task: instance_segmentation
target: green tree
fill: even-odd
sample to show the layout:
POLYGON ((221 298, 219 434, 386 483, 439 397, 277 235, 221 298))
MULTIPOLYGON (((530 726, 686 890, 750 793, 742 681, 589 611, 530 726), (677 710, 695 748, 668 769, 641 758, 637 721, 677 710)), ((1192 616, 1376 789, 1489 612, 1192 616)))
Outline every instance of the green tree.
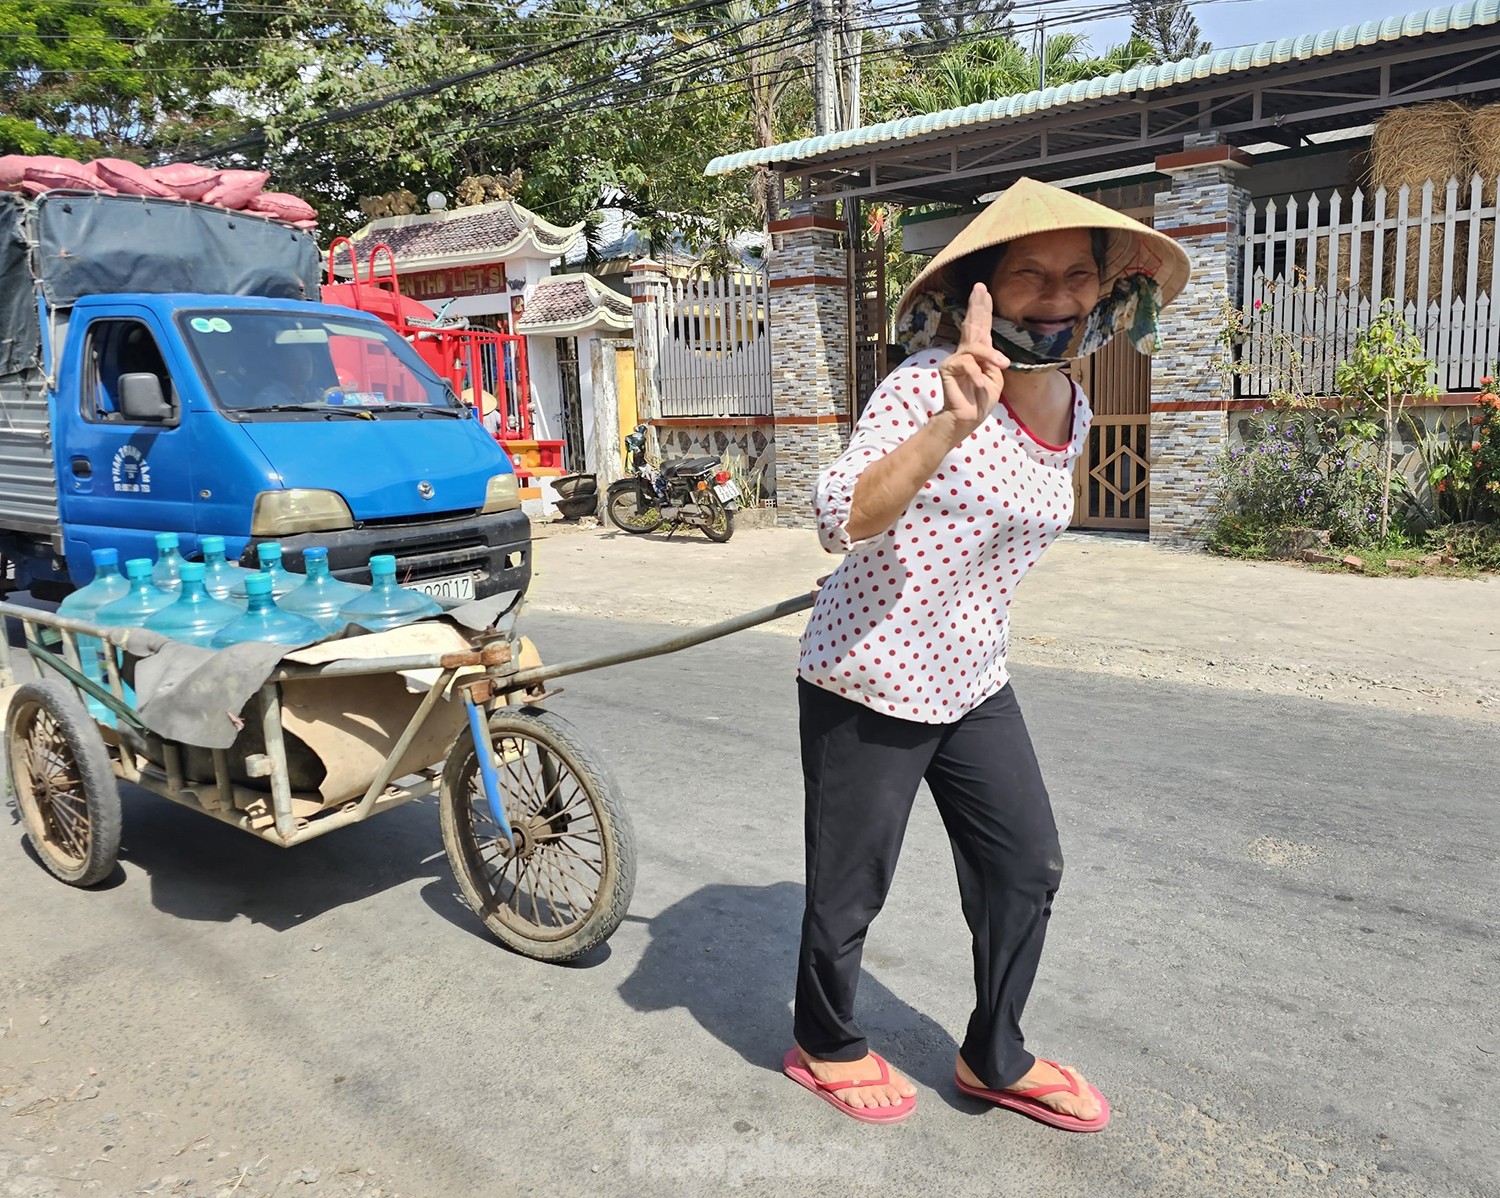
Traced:
POLYGON ((938 43, 939 49, 957 40, 980 35, 1010 35, 1012 28, 1011 18, 1015 7, 1014 0, 918 0, 915 11, 919 23, 907 37, 913 41, 938 43))
POLYGON ((0 152, 90 157, 102 155, 147 156, 159 127, 189 101, 186 75, 177 45, 162 40, 174 14, 169 0, 9 0, 0 7, 0 152))
MULTIPOLYGON (((896 109, 908 113, 929 113, 1037 90, 1042 83, 1042 60, 1010 38, 990 38, 957 46, 909 70, 903 83, 891 89, 889 100, 896 109)), ((1143 43, 1133 42, 1108 49, 1102 56, 1092 56, 1085 36, 1070 32, 1048 37, 1045 47, 1046 81, 1049 86, 1111 74, 1149 60, 1150 50, 1143 43)))
POLYGON ((1188 0, 1132 0, 1132 39, 1139 39, 1152 47, 1152 61, 1165 62, 1194 57, 1209 52, 1211 45, 1201 38, 1199 29, 1188 0))

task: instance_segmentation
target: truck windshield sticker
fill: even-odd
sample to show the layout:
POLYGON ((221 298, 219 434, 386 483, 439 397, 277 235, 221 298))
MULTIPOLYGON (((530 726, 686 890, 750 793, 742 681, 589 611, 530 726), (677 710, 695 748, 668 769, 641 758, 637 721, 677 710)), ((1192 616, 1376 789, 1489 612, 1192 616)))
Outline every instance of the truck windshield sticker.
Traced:
POLYGON ((212 322, 209 318, 203 317, 195 317, 190 322, 193 330, 200 333, 212 332, 212 322))
POLYGON ((345 390, 342 394, 342 403, 351 406, 379 406, 385 403, 385 393, 350 390, 345 390))
POLYGON ((215 332, 227 333, 232 331, 232 325, 228 320, 222 317, 214 317, 209 322, 211 330, 215 332))
POLYGON ((117 492, 146 494, 151 492, 151 476, 149 463, 144 453, 134 445, 124 444, 116 452, 112 460, 111 475, 113 490, 117 492))

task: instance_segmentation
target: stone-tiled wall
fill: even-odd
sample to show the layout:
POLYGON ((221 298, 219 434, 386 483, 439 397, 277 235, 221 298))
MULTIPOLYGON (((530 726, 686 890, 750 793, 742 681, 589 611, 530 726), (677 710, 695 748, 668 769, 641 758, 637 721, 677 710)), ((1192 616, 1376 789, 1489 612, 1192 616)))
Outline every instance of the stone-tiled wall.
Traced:
POLYGON ((1218 339, 1227 308, 1238 297, 1239 240, 1250 198, 1238 182, 1238 168, 1220 162, 1175 171, 1172 188, 1156 195, 1155 226, 1161 230, 1198 229, 1177 239, 1192 261, 1193 277, 1176 301, 1161 314, 1162 351, 1152 361, 1150 531, 1152 538, 1172 545, 1201 541, 1213 511, 1212 464, 1224 447, 1228 429, 1224 405, 1230 394, 1230 381, 1217 364, 1222 352, 1218 339))
POLYGON ((761 500, 774 500, 776 483, 776 434, 773 426, 768 424, 748 427, 699 427, 688 425, 659 426, 658 433, 663 456, 711 455, 722 459, 728 453, 745 459, 745 474, 753 481, 759 476, 761 500))
POLYGON ((847 265, 842 232, 833 222, 806 217, 772 226, 773 243, 769 261, 772 312, 771 317, 773 408, 776 419, 776 487, 779 524, 807 528, 813 524, 812 495, 817 475, 841 453, 848 419, 849 302, 846 283, 847 265))

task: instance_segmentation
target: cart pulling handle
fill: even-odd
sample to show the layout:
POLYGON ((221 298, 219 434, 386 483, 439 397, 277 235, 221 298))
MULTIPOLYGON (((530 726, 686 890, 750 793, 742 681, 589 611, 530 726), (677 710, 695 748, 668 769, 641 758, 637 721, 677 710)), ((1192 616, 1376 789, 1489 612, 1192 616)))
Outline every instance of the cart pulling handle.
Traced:
POLYGON ((596 657, 536 667, 522 671, 504 680, 506 688, 530 689, 539 683, 567 675, 619 665, 680 651, 810 609, 814 604, 818 591, 784 600, 776 604, 656 643, 596 657))

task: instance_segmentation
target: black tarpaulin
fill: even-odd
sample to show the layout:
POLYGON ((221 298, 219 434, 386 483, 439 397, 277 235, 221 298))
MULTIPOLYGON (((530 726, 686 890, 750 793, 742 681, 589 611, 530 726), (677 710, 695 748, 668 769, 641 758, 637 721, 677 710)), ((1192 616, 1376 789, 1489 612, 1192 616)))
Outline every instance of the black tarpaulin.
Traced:
POLYGON ((26 234, 27 207, 19 196, 0 192, 0 376, 22 373, 39 366, 41 345, 34 282, 29 263, 29 250, 26 234))
POLYGON ((315 300, 319 297, 320 259, 314 239, 307 233, 259 217, 181 201, 143 197, 51 193, 36 201, 31 224, 43 292, 50 307, 67 307, 83 296, 127 292, 162 294, 175 292, 315 300))

